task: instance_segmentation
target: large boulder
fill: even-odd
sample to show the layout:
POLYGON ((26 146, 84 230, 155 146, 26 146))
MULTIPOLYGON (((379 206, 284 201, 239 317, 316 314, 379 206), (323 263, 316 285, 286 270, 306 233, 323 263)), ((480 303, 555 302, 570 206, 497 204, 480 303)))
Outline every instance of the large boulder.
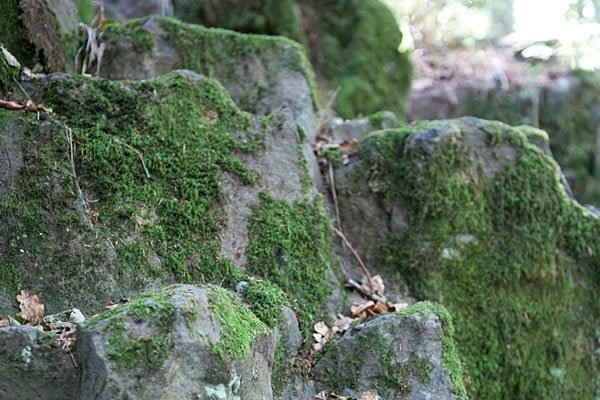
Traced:
POLYGON ((83 399, 113 399, 117 398, 172 399, 196 398, 209 399, 272 399, 270 376, 275 347, 275 336, 234 294, 218 286, 200 287, 188 285, 176 285, 140 295, 136 300, 88 321, 78 330, 77 349, 81 371, 81 391, 83 399))
MULTIPOLYGON (((597 267, 600 260, 600 223, 597 217, 568 196, 562 183, 558 165, 531 141, 544 142, 540 132, 473 118, 415 123, 403 128, 372 133, 359 146, 359 157, 336 171, 339 206, 344 232, 373 273, 381 273, 388 285, 402 290, 402 280, 408 284, 408 296, 439 301, 447 307, 454 321, 458 354, 465 364, 467 390, 473 398, 592 398, 596 392, 597 363, 594 354, 597 348, 597 322, 599 317, 597 267)), ((351 257, 345 259, 346 271, 360 276, 360 269, 351 257)))
POLYGON ((597 148, 598 125, 600 120, 598 113, 598 95, 600 88, 600 79, 597 73, 589 71, 575 70, 544 85, 529 87, 514 86, 509 89, 501 89, 488 82, 465 82, 413 91, 407 101, 406 112, 407 117, 410 121, 441 119, 468 115, 493 120, 498 120, 511 125, 534 125, 548 132, 552 152, 568 180, 576 198, 583 203, 600 204, 599 168, 600 152, 597 148))
POLYGON ((100 71, 100 76, 111 79, 149 79, 183 67, 219 80, 242 110, 257 114, 265 115, 284 107, 290 110, 295 121, 302 125, 307 134, 307 141, 314 142, 316 135, 315 97, 316 93, 312 68, 300 46, 286 38, 254 35, 245 35, 219 29, 210 29, 195 25, 181 23, 174 19, 155 16, 127 22, 123 25, 109 24, 102 36, 107 45, 100 71))
POLYGON ((454 329, 450 318, 446 310, 440 306, 425 302, 416 304, 410 308, 399 313, 388 314, 374 319, 368 322, 354 326, 333 344, 312 370, 320 390, 359 397, 365 391, 376 389, 382 400, 390 400, 399 398, 410 399, 467 400, 466 393, 463 382, 461 364, 458 360, 453 339, 454 329))
POLYGON ((44 332, 33 326, 0 327, 0 378, 0 391, 2 399, 43 400, 61 400, 69 398, 80 398, 79 383, 79 375, 74 360, 56 341, 57 336, 44 332))
POLYGON ((107 303, 165 283, 215 282, 233 288, 241 281, 247 281, 246 300, 269 326, 275 326, 283 300, 281 288, 302 317, 303 329, 317 321, 335 282, 329 279, 332 266, 330 222, 321 198, 314 193, 309 172, 305 165, 298 128, 286 110, 261 119, 241 111, 218 82, 189 71, 177 71, 156 79, 139 82, 121 82, 64 75, 51 75, 24 85, 32 97, 51 106, 60 119, 47 119, 46 115, 0 110, 2 164, 10 168, 0 170, 0 314, 11 315, 17 311, 13 299, 21 288, 38 295, 52 314, 75 306, 89 315, 107 303))
POLYGON ((210 26, 227 28, 243 32, 263 33, 286 36, 308 46, 307 50, 324 87, 339 90, 333 107, 342 118, 354 118, 360 114, 365 115, 374 113, 382 109, 389 109, 402 117, 404 101, 409 91, 412 71, 408 53, 398 51, 402 36, 393 12, 380 0, 354 0, 350 1, 334 0, 256 0, 241 2, 234 0, 205 1, 177 0, 174 4, 175 15, 186 21, 210 26))

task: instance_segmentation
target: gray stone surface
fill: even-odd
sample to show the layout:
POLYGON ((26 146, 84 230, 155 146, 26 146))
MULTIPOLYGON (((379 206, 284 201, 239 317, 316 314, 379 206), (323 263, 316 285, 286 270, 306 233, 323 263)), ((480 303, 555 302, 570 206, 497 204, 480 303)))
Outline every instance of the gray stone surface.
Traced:
MULTIPOLYGON (((416 309, 409 310, 405 315, 390 314, 378 317, 368 322, 353 327, 335 342, 313 369, 317 390, 321 390, 359 397, 365 391, 376 389, 382 400, 388 400, 400 398, 413 400, 430 399, 442 400, 456 399, 448 369, 443 364, 443 353, 442 338, 446 334, 440 317, 431 311, 423 312, 416 309)), ((417 303, 416 307, 423 306, 417 303)))
POLYGON ((330 136, 336 142, 351 141, 356 138, 359 141, 363 140, 365 136, 374 131, 398 127, 402 125, 396 115, 390 111, 382 111, 378 113, 364 118, 353 120, 344 120, 340 118, 336 118, 328 124, 323 127, 324 134, 330 136))
MULTIPOLYGON (((178 285, 158 291, 144 299, 139 299, 116 314, 98 322, 80 326, 78 335, 77 348, 82 372, 81 385, 82 399, 113 399, 118 398, 141 399, 203 399, 212 400, 231 399, 268 400, 272 398, 270 377, 276 339, 272 333, 256 332, 247 356, 239 358, 219 355, 214 349, 224 345, 224 334, 245 335, 242 331, 226 333, 227 328, 211 309, 213 291, 226 291, 217 287, 202 288, 189 285, 178 285), (120 353, 132 358, 121 365, 120 353), (158 340, 162 346, 151 347, 158 340), (123 349, 131 349, 129 353, 123 353, 123 349), (116 340, 115 335, 123 335, 116 340)), ((234 294, 229 305, 231 312, 244 307, 234 294)), ((248 311, 254 320, 259 321, 248 311)))
POLYGON ((170 17, 173 16, 173 5, 171 0, 103 0, 102 2, 105 8, 105 13, 108 18, 118 21, 123 21, 129 19, 138 18, 154 14, 158 14, 170 17))
POLYGON ((265 115, 284 107, 289 109, 295 122, 300 123, 306 131, 308 142, 313 143, 316 139, 316 126, 317 122, 309 80, 312 73, 311 66, 305 60, 299 47, 288 39, 274 37, 242 35, 224 30, 212 29, 180 23, 174 20, 155 16, 148 19, 141 27, 153 37, 154 45, 151 50, 136 51, 131 36, 119 34, 107 39, 108 46, 103 60, 100 76, 112 79, 146 79, 158 76, 175 69, 193 69, 220 81, 240 108, 251 113, 265 115))
POLYGON ((53 400, 76 399, 80 398, 79 383, 79 374, 68 353, 63 351, 54 340, 58 335, 45 333, 32 326, 15 326, 11 327, 0 327, 0 400, 53 400))
MULTIPOLYGON (((140 277, 133 266, 125 266, 117 257, 113 243, 109 242, 92 227, 81 209, 80 199, 73 199, 70 186, 65 184, 64 176, 70 176, 70 169, 48 172, 49 181, 40 188, 42 194, 61 200, 61 212, 79 216, 81 220, 66 227, 58 222, 45 225, 45 232, 20 231, 24 224, 12 211, 0 212, 0 238, 5 254, 10 255, 15 268, 19 270, 19 280, 22 287, 39 295, 50 313, 74 307, 80 308, 85 314, 93 314, 108 301, 118 299, 121 295, 128 296, 174 281, 171 273, 163 268, 161 277, 140 277), (43 248, 34 257, 27 252, 39 246, 43 248), (37 243, 38 237, 48 241, 48 245, 37 243), (64 261, 68 258, 78 260, 77 265, 64 261)), ((260 202, 259 192, 264 191, 277 200, 285 199, 291 203, 304 199, 302 183, 306 173, 301 164, 301 140, 289 110, 283 110, 273 116, 273 121, 265 126, 259 118, 254 119, 254 129, 264 140, 265 146, 253 153, 235 154, 256 176, 257 185, 243 185, 234 174, 222 174, 223 206, 225 227, 221 233, 221 256, 229 258, 238 266, 246 265, 246 255, 237 253, 248 245, 247 219, 252 213, 251 207, 260 202)), ((65 137, 65 127, 54 121, 41 121, 38 126, 23 121, 15 113, 0 121, 2 132, 0 143, 0 165, 7 168, 0 168, 0 196, 15 188, 17 175, 22 174, 24 163, 35 168, 41 165, 37 157, 38 151, 54 137, 65 137), (24 138, 35 138, 35 146, 29 146, 24 138)), ((23 84, 31 96, 40 104, 56 81, 72 81, 72 77, 66 74, 54 74, 23 84)), ((6 283, 0 284, 0 315, 15 313, 14 296, 18 293, 6 283)), ((146 254, 149 264, 160 270, 164 262, 155 254, 146 254)), ((207 78, 192 71, 178 71, 192 82, 207 78)), ((248 132, 237 131, 236 140, 243 141, 247 139, 248 132)), ((130 238, 135 237, 136 232, 128 232, 130 238)), ((87 193, 88 198, 93 199, 93 193, 87 193)), ((123 87, 132 89, 126 82, 123 87)), ((314 188, 310 198, 317 193, 314 188)), ((75 88, 73 95, 80 95, 75 88)))

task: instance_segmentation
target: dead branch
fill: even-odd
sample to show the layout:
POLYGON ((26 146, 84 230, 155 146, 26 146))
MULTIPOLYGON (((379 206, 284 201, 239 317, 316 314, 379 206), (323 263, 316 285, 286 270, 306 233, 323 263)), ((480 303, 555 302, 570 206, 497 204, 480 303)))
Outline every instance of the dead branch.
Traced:
POLYGON ((335 227, 331 226, 331 228, 337 235, 341 237, 344 242, 348 247, 351 251, 357 260, 366 276, 368 280, 369 286, 372 292, 375 293, 375 291, 372 283, 372 279, 370 274, 363 262, 358 254, 351 245, 347 239, 342 232, 341 232, 337 229, 335 227))

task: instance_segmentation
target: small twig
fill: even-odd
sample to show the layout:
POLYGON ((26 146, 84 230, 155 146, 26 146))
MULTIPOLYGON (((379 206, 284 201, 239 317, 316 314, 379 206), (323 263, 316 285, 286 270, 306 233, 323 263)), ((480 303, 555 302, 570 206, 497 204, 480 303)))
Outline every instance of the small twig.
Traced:
POLYGON ((359 263, 368 280, 369 286, 372 292, 374 293, 375 291, 373 285, 371 276, 369 272, 356 251, 353 248, 342 232, 341 232, 337 229, 335 227, 331 226, 332 230, 339 236, 341 237, 344 242, 348 247, 351 251, 359 263))
POLYGON ((23 93, 29 101, 32 101, 31 97, 28 94, 25 90, 15 78, 13 77, 12 79, 13 81, 23 93))
POLYGON ((68 142, 72 172, 78 193, 82 200, 84 204, 84 209, 88 208, 86 200, 78 183, 78 180, 75 168, 74 157, 74 145, 72 137, 72 131, 70 127, 65 127, 65 134, 68 142))
POLYGON ((383 297, 379 296, 376 292, 367 292, 362 285, 352 279, 348 278, 344 284, 353 288, 371 300, 378 302, 385 302, 388 300, 383 297))
POLYGON ((334 204, 335 211, 337 223, 339 231, 343 233, 342 227, 341 225, 341 221, 337 196, 333 170, 333 166, 332 165, 331 160, 328 160, 329 168, 329 173, 330 187, 334 204))
POLYGON ((114 141, 116 143, 122 145, 137 153, 139 157, 141 162, 147 178, 150 178, 150 175, 146 167, 145 163, 143 159, 143 153, 126 143, 122 142, 117 138, 115 136, 114 141))

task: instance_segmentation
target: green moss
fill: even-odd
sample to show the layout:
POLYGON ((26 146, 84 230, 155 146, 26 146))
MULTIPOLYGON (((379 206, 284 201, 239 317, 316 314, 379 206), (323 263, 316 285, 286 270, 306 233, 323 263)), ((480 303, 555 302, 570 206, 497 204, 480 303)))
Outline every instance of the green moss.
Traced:
POLYGON ((246 307, 241 302, 234 294, 216 286, 212 286, 209 290, 209 306, 212 314, 216 316, 223 326, 221 333, 221 343, 213 344, 213 351, 220 356, 235 359, 248 357, 250 353, 250 347, 252 343, 256 338, 269 332, 268 327, 262 322, 246 307))
POLYGON ((111 23, 107 25, 104 30, 104 36, 107 40, 108 43, 115 43, 126 38, 131 40, 133 48, 138 54, 147 51, 151 51, 154 47, 154 39, 148 30, 143 27, 143 25, 147 19, 135 19, 130 21, 125 25, 117 23, 111 23))
POLYGON ((560 183, 556 165, 536 147, 526 141, 527 133, 505 126, 478 122, 480 129, 487 130, 488 145, 510 144, 516 148, 515 163, 507 163, 489 181, 477 162, 463 135, 472 123, 459 120, 425 124, 427 129, 451 130, 455 132, 431 150, 418 146, 406 149, 406 139, 413 130, 421 130, 424 126, 392 130, 367 138, 359 150, 365 164, 356 173, 364 173, 372 190, 380 196, 390 196, 388 200, 400 199, 405 203, 410 230, 392 239, 378 250, 379 263, 399 270, 410 286, 411 294, 420 299, 430 299, 445 304, 453 317, 457 349, 464 364, 470 397, 490 399, 570 398, 574 399, 593 398, 599 366, 589 355, 595 351, 595 324, 600 314, 598 307, 598 280, 595 276, 600 242, 596 233, 600 228, 598 220, 568 199, 560 183), (459 241, 461 235, 470 235, 473 239, 464 244, 459 241), (559 379, 551 373, 552 368, 564 372, 559 379))
POLYGON ((0 85, 7 89, 11 87, 13 81, 18 75, 18 69, 8 64, 8 63, 2 52, 0 50, 0 85))
POLYGON ((412 75, 412 69, 408 54, 397 51, 403 37, 392 13, 382 2, 375 0, 354 0, 350 2, 337 0, 303 1, 304 7, 311 9, 315 16, 313 26, 307 27, 311 31, 320 32, 319 43, 311 47, 311 58, 320 72, 331 81, 331 86, 341 88, 336 98, 335 109, 342 118, 353 118, 360 114, 367 115, 386 108, 400 115, 404 115, 404 102, 408 92, 412 75))
POLYGON ((386 128, 394 128, 399 127, 403 124, 393 115, 389 115, 391 114, 387 111, 379 111, 379 112, 366 116, 373 130, 378 130, 386 128))
POLYGON ((88 25, 91 24, 95 14, 94 7, 91 0, 73 0, 77 8, 79 15, 81 21, 88 25))
POLYGON ((242 32, 249 32, 263 34, 286 36, 304 45, 306 40, 299 18, 295 10, 296 5, 294 0, 262 0, 244 3, 240 3, 234 0, 226 0, 217 2, 203 1, 183 1, 179 0, 174 3, 176 17, 184 21, 207 26, 219 27, 242 32))
POLYGON ((330 219, 324 207, 322 198, 317 198, 314 202, 306 201, 290 204, 286 201, 278 202, 263 192, 261 203, 254 207, 249 223, 250 243, 247 249, 248 261, 248 272, 273 282, 283 289, 287 295, 295 300, 295 307, 300 316, 302 329, 307 339, 312 327, 318 320, 323 304, 327 301, 331 288, 327 282, 327 270, 332 267, 330 219))
POLYGON ((164 361, 169 357, 169 352, 173 347, 172 337, 176 316, 175 306, 171 302, 172 291, 168 288, 147 292, 130 302, 85 322, 85 327, 90 327, 104 320, 109 320, 102 328, 108 333, 107 341, 111 348, 108 357, 115 365, 117 371, 124 372, 133 369, 140 371, 156 371, 161 369, 164 361), (143 320, 149 323, 149 333, 138 336, 133 336, 132 332, 126 332, 126 326, 129 320, 143 320))
MULTIPOLYGON (((452 392, 457 395, 459 400, 467 400, 468 398, 463 379, 463 370, 461 362, 459 359, 455 344, 455 334, 454 325, 451 317, 446 308, 439 304, 426 301, 415 304, 409 308, 395 313, 401 315, 420 314, 421 322, 425 323, 429 315, 434 314, 441 318, 443 334, 441 339, 442 343, 442 366, 445 367, 452 383, 452 392)), ((421 368, 421 373, 424 377, 422 383, 427 378, 427 368, 421 368)))
MULTIPOLYGON (((236 71, 236 58, 242 56, 256 53, 260 54, 267 69, 273 64, 275 59, 282 60, 286 68, 299 71, 306 77, 312 92, 315 108, 317 103, 317 94, 314 73, 302 47, 298 43, 286 38, 261 35, 242 34, 222 29, 211 29, 196 25, 186 24, 174 19, 156 16, 127 21, 125 24, 110 24, 105 34, 106 41, 119 41, 122 35, 131 35, 134 39, 134 43, 139 43, 138 50, 152 49, 150 32, 143 27, 149 18, 158 19, 162 28, 166 31, 167 38, 175 47, 181 58, 177 68, 189 69, 210 77, 228 78, 224 80, 235 82, 240 76, 236 71)), ((245 110, 251 111, 262 93, 248 93, 239 101, 241 107, 245 110)))
POLYGON ((25 32, 20 16, 22 11, 19 6, 19 0, 5 0, 0 3, 0 43, 23 64, 30 66, 36 61, 36 57, 34 56, 35 50, 31 44, 25 39, 25 32))
POLYGON ((93 205, 101 226, 110 226, 121 259, 137 268, 143 274, 160 275, 162 271, 150 268, 146 257, 155 253, 162 261, 162 270, 170 272, 180 282, 211 281, 225 275, 229 264, 218 257, 219 245, 218 235, 222 226, 220 214, 213 211, 222 194, 219 171, 236 173, 244 184, 252 184, 254 177, 233 155, 255 145, 256 139, 252 133, 246 146, 236 142, 231 132, 250 129, 251 117, 238 109, 217 82, 207 79, 193 83, 181 74, 174 73, 152 82, 133 82, 126 85, 106 80, 91 80, 77 76, 71 80, 50 80, 47 99, 56 112, 63 114, 72 128, 74 140, 79 142, 76 166, 83 192, 93 189, 99 201, 93 205), (135 241, 123 242, 125 232, 136 232, 135 241))

